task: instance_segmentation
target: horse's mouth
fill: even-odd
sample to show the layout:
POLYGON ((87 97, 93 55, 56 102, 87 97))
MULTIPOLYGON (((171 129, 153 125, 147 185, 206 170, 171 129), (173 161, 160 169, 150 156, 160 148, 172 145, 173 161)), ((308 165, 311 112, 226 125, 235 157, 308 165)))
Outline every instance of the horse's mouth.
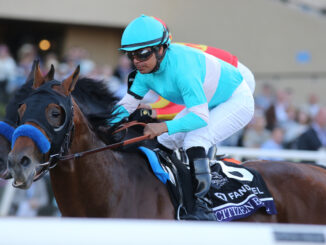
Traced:
POLYGON ((32 181, 22 181, 14 180, 12 184, 13 186, 13 187, 21 189, 28 189, 31 185, 34 182, 32 181))
POLYGON ((14 178, 13 183, 12 182, 13 187, 21 189, 27 189, 32 185, 35 174, 36 174, 34 170, 27 178, 14 178))
POLYGON ((21 188, 25 187, 25 182, 22 181, 14 180, 12 185, 16 188, 21 188))

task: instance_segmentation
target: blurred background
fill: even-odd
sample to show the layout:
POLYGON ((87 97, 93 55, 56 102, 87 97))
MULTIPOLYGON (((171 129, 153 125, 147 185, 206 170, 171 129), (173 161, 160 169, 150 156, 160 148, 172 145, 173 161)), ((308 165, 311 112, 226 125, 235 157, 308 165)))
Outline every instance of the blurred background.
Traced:
MULTIPOLYGON (((142 14, 151 15, 162 19, 167 23, 175 42, 186 42, 209 45, 228 51, 237 56, 240 61, 252 70, 256 79, 255 97, 257 110, 254 118, 247 128, 225 141, 222 145, 257 148, 271 147, 267 141, 273 141, 280 149, 296 149, 295 141, 308 127, 317 116, 319 108, 324 107, 326 103, 326 32, 326 0, 167 0, 163 1, 143 0, 104 0, 82 1, 70 0, 60 1, 38 0, 29 1, 19 0, 0 0, 0 121, 3 117, 6 105, 11 95, 23 84, 35 58, 40 59, 43 70, 47 72, 51 64, 55 65, 57 79, 62 79, 72 72, 79 63, 81 67, 81 75, 103 80, 107 83, 108 87, 121 97, 126 91, 126 77, 132 68, 128 59, 119 53, 120 41, 123 30, 130 21, 142 14)), ((42 185, 37 191, 24 192, 16 195, 4 209, 9 215, 59 215, 46 178, 42 185), (45 199, 43 195, 36 194, 42 191, 49 194, 45 199), (30 200, 25 202, 19 200, 30 200)), ((1 184, 6 187, 6 181, 1 184)))

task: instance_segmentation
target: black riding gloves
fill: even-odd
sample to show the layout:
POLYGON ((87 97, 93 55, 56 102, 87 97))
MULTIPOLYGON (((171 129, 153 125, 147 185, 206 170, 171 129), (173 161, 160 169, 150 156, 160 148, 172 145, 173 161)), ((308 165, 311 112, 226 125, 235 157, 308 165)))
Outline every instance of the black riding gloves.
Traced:
POLYGON ((135 121, 148 123, 153 121, 152 115, 152 111, 151 109, 147 109, 141 108, 139 109, 138 109, 129 116, 129 121, 135 121))

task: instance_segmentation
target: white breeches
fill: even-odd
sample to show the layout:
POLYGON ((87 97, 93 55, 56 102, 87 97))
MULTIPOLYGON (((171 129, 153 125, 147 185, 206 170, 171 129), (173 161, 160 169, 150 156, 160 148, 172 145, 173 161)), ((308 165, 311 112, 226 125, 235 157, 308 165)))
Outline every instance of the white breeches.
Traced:
MULTIPOLYGON (((188 149, 195 146, 203 146, 207 152, 210 147, 222 141, 247 125, 253 117, 254 111, 254 101, 252 93, 247 83, 243 81, 228 100, 214 108, 209 113, 209 117, 208 126, 188 132, 183 132, 170 135, 165 133, 158 137, 158 141, 166 147, 172 150, 180 148, 188 149)), ((175 118, 176 119, 180 118, 188 113, 188 109, 184 108, 175 118)))
POLYGON ((254 94, 255 88, 255 79, 253 74, 249 68, 248 68, 240 62, 238 60, 238 69, 240 72, 243 78, 247 83, 252 93, 253 94, 254 94))

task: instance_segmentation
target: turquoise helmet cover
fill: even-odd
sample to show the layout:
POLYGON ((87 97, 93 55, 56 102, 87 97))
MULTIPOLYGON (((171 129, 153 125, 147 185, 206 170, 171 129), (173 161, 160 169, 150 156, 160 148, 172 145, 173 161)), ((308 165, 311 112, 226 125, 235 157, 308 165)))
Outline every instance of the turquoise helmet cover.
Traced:
POLYGON ((131 22, 128 25, 125 29, 122 36, 121 42, 121 46, 120 50, 129 51, 140 49, 145 47, 154 46, 161 44, 167 44, 170 42, 169 35, 167 31, 163 25, 157 20, 152 17, 144 15, 142 15, 131 22))

